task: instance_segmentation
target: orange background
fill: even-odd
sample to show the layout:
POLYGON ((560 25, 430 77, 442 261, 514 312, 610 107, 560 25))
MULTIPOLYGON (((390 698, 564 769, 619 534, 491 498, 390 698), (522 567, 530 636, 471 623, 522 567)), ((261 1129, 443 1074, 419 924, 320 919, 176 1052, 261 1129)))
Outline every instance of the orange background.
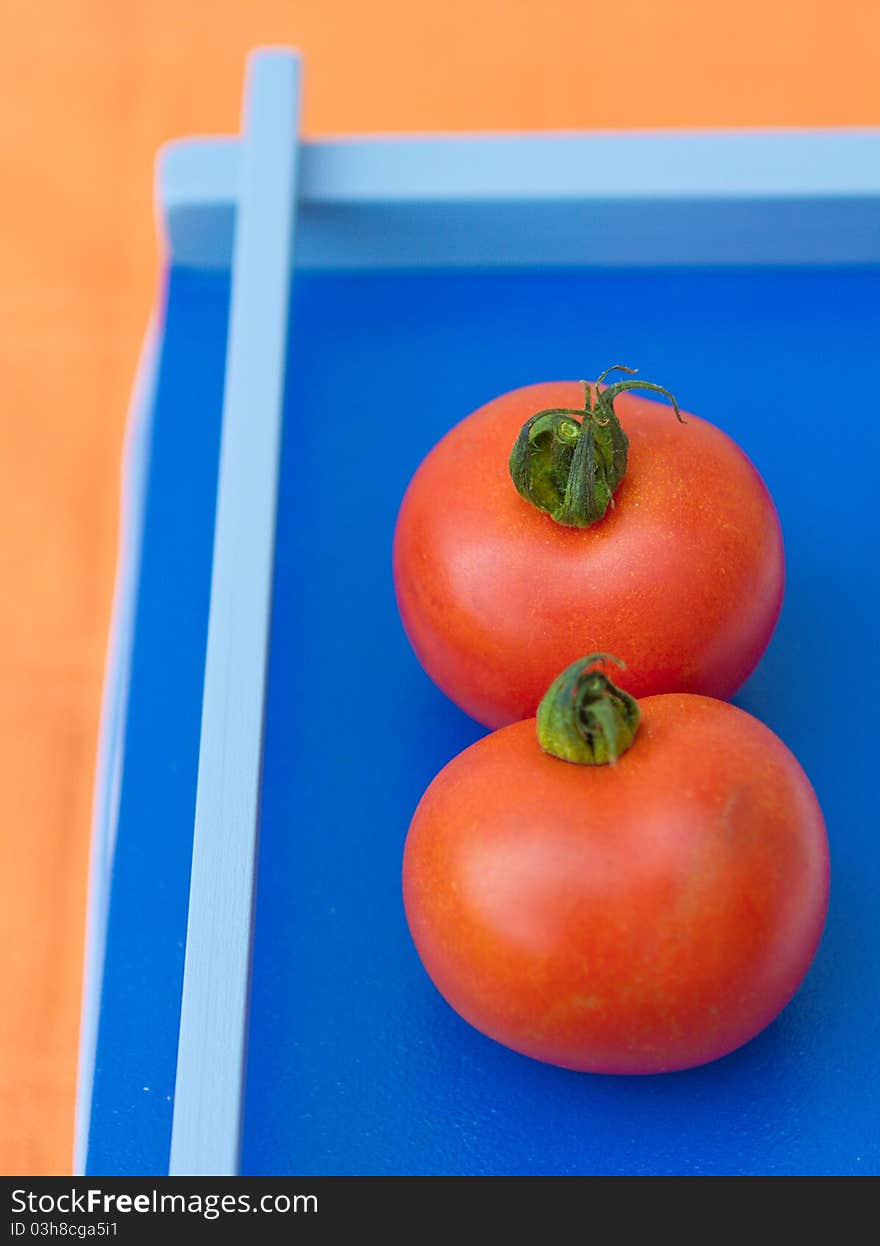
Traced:
POLYGON ((0 1172, 65 1173, 70 1165, 88 838, 100 691, 116 552, 118 465, 129 389, 159 270, 151 200, 153 153, 170 136, 237 129, 244 53, 261 42, 296 44, 307 56, 305 127, 308 133, 447 129, 880 124, 880 7, 875 0, 740 0, 734 8, 688 0, 446 0, 436 5, 407 0, 45 0, 39 5, 7 5, 0 54, 0 585, 0 1172))

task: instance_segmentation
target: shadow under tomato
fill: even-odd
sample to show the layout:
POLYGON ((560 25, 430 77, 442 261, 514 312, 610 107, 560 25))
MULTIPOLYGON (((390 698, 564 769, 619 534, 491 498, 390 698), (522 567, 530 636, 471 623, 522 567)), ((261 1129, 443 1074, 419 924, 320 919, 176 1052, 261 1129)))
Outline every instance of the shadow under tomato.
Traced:
MULTIPOLYGON (((772 1024, 747 1044, 719 1060, 689 1070, 646 1076, 601 1075, 569 1071, 527 1058, 492 1041, 465 1023, 423 978, 418 1005, 427 1014, 422 1021, 433 1030, 438 1052, 445 1052, 466 1082, 478 1074, 486 1091, 481 1113, 471 1121, 484 1139, 487 1154, 492 1154, 494 1134, 505 1135, 509 1152, 511 1135, 522 1134, 524 1164, 509 1172, 627 1175, 723 1173, 753 1173, 756 1149, 770 1156, 780 1114, 790 1123, 813 1110, 804 1091, 805 1065, 819 1058, 827 1043, 816 1035, 816 1014, 821 985, 814 977, 772 1024), (571 1135, 572 1164, 561 1170, 558 1164, 545 1169, 542 1155, 559 1152, 559 1133, 571 1135), (552 1153, 543 1147, 552 1135, 555 1145, 552 1153), (618 1158, 610 1166, 605 1157, 612 1154, 618 1158)), ((455 1069, 445 1069, 443 1081, 455 1080, 455 1069)), ((503 1173, 485 1168, 486 1175, 503 1173)), ((772 1159, 765 1170, 774 1171, 772 1159)))

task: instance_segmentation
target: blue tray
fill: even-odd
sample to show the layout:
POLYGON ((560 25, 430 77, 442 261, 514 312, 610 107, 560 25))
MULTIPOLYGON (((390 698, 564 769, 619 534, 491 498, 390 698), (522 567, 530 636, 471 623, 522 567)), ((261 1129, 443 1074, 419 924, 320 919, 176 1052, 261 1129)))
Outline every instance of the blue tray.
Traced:
POLYGON ((880 135, 866 131, 746 135, 572 136, 297 143, 298 60, 278 51, 253 58, 243 139, 181 143, 164 154, 159 188, 168 242, 167 291, 136 387, 125 491, 126 519, 106 691, 95 822, 80 1079, 77 1170, 97 1174, 876 1173, 880 1109, 877 902, 880 874, 868 749, 851 743, 880 694, 875 639, 877 517, 859 470, 875 461, 880 433, 866 394, 880 327, 880 135), (389 552, 398 502, 420 458, 454 421, 499 392, 540 379, 589 377, 615 361, 635 364, 742 443, 774 493, 785 533, 789 579, 781 623, 763 662, 736 699, 782 735, 810 774, 826 815, 832 850, 832 899, 825 936, 804 986, 776 1023, 742 1050, 699 1070, 651 1078, 601 1077, 566 1072, 522 1058, 476 1033, 445 1005, 423 972, 406 930, 399 885, 402 845, 415 803, 438 769, 483 732, 432 686, 410 651, 396 615, 389 552), (383 442, 383 475, 364 471, 363 437, 383 442))

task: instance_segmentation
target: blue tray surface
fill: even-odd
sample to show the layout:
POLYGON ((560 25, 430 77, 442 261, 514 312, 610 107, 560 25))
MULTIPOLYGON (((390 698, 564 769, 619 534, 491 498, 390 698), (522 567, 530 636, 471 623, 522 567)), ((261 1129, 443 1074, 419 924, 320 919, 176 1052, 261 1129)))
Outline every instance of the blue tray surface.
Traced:
POLYGON ((293 296, 268 699, 244 1159, 246 1173, 807 1173, 876 1171, 880 1154, 876 924, 871 913, 880 877, 869 767, 848 726, 868 718, 878 670, 874 634, 877 520, 858 469, 875 461, 879 429, 862 375, 870 365, 880 330, 878 271, 729 270, 350 275, 301 277, 293 296), (399 878, 403 840, 416 802, 438 769, 482 732, 428 681, 408 647, 397 617, 389 568, 396 508, 417 462, 450 425, 498 392, 541 379, 591 377, 616 362, 631 364, 738 439, 766 478, 780 510, 788 552, 788 591, 780 627, 761 666, 737 699, 786 739, 810 774, 826 814, 833 853, 833 889, 827 932, 808 982, 779 1020, 748 1047, 709 1067, 660 1078, 607 1078, 566 1072, 519 1057, 475 1032, 442 1001, 423 972, 404 925, 399 878))
MULTIPOLYGON (((299 275, 292 302, 267 716, 243 1170, 251 1174, 418 1173, 866 1173, 880 1170, 878 940, 875 916, 880 870, 869 749, 854 742, 852 722, 869 727, 878 694, 875 488, 861 476, 876 460, 880 433, 865 376, 880 334, 880 269, 709 269, 299 275), (780 510, 787 547, 788 588, 780 626, 761 665, 737 699, 780 734, 803 762, 825 810, 832 850, 832 900, 824 939, 805 985, 776 1023, 741 1051, 700 1070, 652 1078, 605 1078, 562 1071, 518 1056, 475 1032, 442 1001, 425 974, 407 934, 400 893, 400 860, 409 819, 425 787, 448 759, 483 733, 429 682, 408 647, 397 617, 389 563, 399 499, 420 459, 452 423, 503 390, 542 379, 592 377, 612 363, 630 364, 739 440, 765 477, 780 510)), ((153 440, 88 1165, 91 1173, 167 1172, 192 839, 229 279, 175 268, 170 277, 153 440)))
POLYGON ((98 1175, 167 1173, 176 1064, 195 804, 229 298, 229 276, 179 269, 170 273, 152 429, 120 799, 119 820, 107 930, 107 948, 98 1033, 87 1170, 98 1175))

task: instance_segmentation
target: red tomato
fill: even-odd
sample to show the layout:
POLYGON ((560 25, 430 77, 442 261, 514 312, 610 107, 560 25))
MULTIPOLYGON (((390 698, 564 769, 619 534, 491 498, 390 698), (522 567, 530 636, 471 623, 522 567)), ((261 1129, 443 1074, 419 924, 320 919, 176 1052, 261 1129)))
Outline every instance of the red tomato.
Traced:
POLYGON ((517 723, 484 738, 460 754, 435 779, 416 810, 406 844, 402 876, 409 927, 426 970, 447 1001, 478 1030, 521 1053, 567 1068, 607 1073, 653 1073, 690 1067, 721 1057, 756 1035, 790 1000, 811 963, 822 929, 827 905, 829 865, 823 818, 809 782, 792 754, 768 728, 732 705, 694 694, 665 694, 641 701, 642 721, 632 747, 612 765, 582 766, 548 757, 537 744, 534 720, 517 723))
POLYGON ((783 599, 784 567, 781 531, 773 503, 758 473, 739 447, 716 427, 690 414, 681 425, 667 405, 628 393, 619 394, 613 406, 629 439, 629 467, 604 518, 590 528, 566 528, 525 500, 514 487, 507 467, 511 449, 526 419, 545 407, 583 407, 584 389, 578 382, 531 385, 497 398, 454 427, 425 458, 411 482, 399 514, 394 543, 394 577, 400 613, 414 650, 430 676, 462 709, 491 728, 532 716, 544 691, 560 668, 591 649, 625 654, 628 669, 620 682, 636 696, 679 690, 725 698, 733 693, 757 665, 775 626, 783 599))

